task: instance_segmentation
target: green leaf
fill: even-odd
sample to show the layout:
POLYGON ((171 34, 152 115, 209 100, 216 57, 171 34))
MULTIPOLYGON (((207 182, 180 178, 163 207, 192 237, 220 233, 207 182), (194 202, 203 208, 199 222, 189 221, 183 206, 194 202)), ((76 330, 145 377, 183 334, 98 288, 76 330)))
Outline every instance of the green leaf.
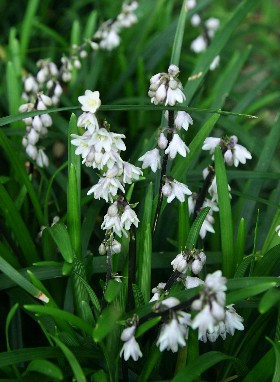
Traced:
POLYGON ((48 298, 37 288, 32 284, 15 269, 1 257, 0 258, 0 270, 15 283, 23 289, 28 293, 42 301, 47 302, 48 302, 48 298))
POLYGON ((141 259, 141 269, 138 269, 139 275, 139 286, 142 292, 144 299, 147 303, 150 299, 151 281, 151 270, 152 248, 152 238, 151 227, 148 223, 145 234, 144 239, 143 253, 141 259))
MULTIPOLYGON (((277 149, 280 138, 280 115, 262 143, 262 150, 256 166, 254 171, 259 171, 264 172, 269 170, 276 149, 277 149)), ((246 221, 246 227, 248 232, 255 209, 256 201, 252 200, 248 200, 241 198, 238 205, 239 217, 243 216, 246 221)), ((248 194, 256 198, 258 197, 263 185, 264 181, 253 182, 252 180, 248 180, 243 189, 244 194, 248 194)))
POLYGON ((145 305, 145 303, 143 295, 141 289, 136 284, 132 284, 132 287, 134 299, 136 309, 144 305, 145 305))
POLYGON ((73 262, 75 255, 74 251, 73 250, 68 232, 66 226, 62 223, 58 223, 47 229, 48 229, 48 231, 57 245, 60 252, 66 262, 71 263, 73 262))
POLYGON ((225 47, 236 28, 242 21, 248 13, 253 7, 257 5, 258 0, 254 1, 250 0, 245 0, 240 3, 236 8, 233 14, 231 15, 229 20, 225 23, 223 27, 219 28, 206 52, 202 55, 197 64, 184 88, 186 96, 185 104, 189 104, 196 92, 200 85, 203 81, 209 69, 210 65, 213 60, 221 51, 225 47))
POLYGON ((173 64, 179 66, 180 59, 182 46, 184 35, 185 26, 187 13, 186 10, 186 4, 183 0, 180 15, 178 21, 177 27, 173 44, 170 64, 173 64))
POLYGON ((194 247, 195 249, 196 244, 199 234, 200 230, 205 219, 210 210, 210 207, 206 207, 202 209, 192 225, 187 239, 186 246, 187 249, 192 250, 194 247))
POLYGON ((178 251, 180 252, 185 248, 187 239, 187 236, 190 230, 190 222, 188 206, 188 202, 186 199, 184 203, 179 203, 178 212, 179 210, 178 216, 179 214, 178 225, 178 251))
POLYGON ((280 291, 278 288, 275 288, 268 290, 263 296, 259 304, 259 312, 262 314, 266 313, 269 310, 275 305, 277 304, 279 307, 280 301, 280 291))
POLYGON ((275 364, 274 373, 273 377, 272 382, 278 382, 280 379, 280 346, 279 342, 274 342, 268 339, 271 343, 273 346, 274 351, 275 355, 275 364))
POLYGON ((78 382, 86 382, 86 378, 84 374, 83 370, 72 351, 57 338, 55 336, 51 336, 51 337, 63 353, 65 357, 69 363, 70 366, 77 381, 78 382))
POLYGON ((171 175, 177 180, 181 181, 185 179, 188 170, 192 164, 195 158, 200 154, 201 150, 204 140, 208 137, 215 125, 219 118, 219 114, 215 114, 208 119, 196 135, 192 141, 189 146, 190 151, 186 158, 180 157, 176 159, 176 164, 172 168, 171 175))
POLYGON ((61 310, 61 309, 44 306, 34 305, 25 305, 24 307, 25 309, 38 315, 49 316, 63 320, 75 326, 90 336, 92 336, 93 329, 92 326, 80 318, 71 313, 61 310))
POLYGON ((110 280, 108 284, 104 295, 105 299, 108 303, 110 303, 115 300, 116 296, 117 297, 121 290, 123 286, 122 283, 118 282, 114 280, 110 280))
MULTIPOLYGON (((35 191, 26 173, 26 169, 15 153, 14 149, 11 145, 9 140, 0 128, 0 145, 5 153, 11 164, 17 178, 18 178, 22 185, 26 185, 25 186, 32 202, 36 216, 40 225, 44 225, 44 219, 40 204, 35 191)), ((0 121, 3 119, 1 117, 0 121)), ((20 120, 20 118, 16 120, 20 120)), ((1 126, 1 121, 0 124, 1 126)))
POLYGON ((0 205, 0 209, 6 220, 7 224, 13 233, 21 249, 27 264, 31 264, 34 262, 39 261, 39 257, 37 253, 35 245, 27 228, 19 212, 16 208, 13 201, 6 190, 2 184, 0 184, 0 198, 1 202, 0 205))
POLYGON ((19 305, 17 302, 10 310, 7 316, 6 321, 5 330, 6 340, 6 344, 8 351, 11 351, 11 348, 9 342, 9 330, 10 324, 19 306, 19 305))
POLYGON ((35 17, 37 9, 39 4, 39 0, 29 0, 27 4, 27 6, 22 23, 20 37, 20 47, 22 59, 23 64, 24 63, 27 50, 33 26, 33 21, 35 17))
POLYGON ((76 116, 72 113, 69 125, 68 138, 68 182, 67 205, 67 222, 68 230, 73 249, 77 257, 81 258, 82 255, 81 250, 81 184, 81 161, 80 156, 75 154, 75 146, 71 144, 71 134, 78 134, 78 130, 77 125, 76 116))
POLYGON ((251 381, 258 382, 271 381, 271 378, 273 374, 273 370, 275 362, 275 357, 273 352, 273 348, 267 352, 249 372, 243 380, 243 382, 253 382, 251 381))
POLYGON ((278 283, 271 281, 272 282, 267 282, 263 281, 265 282, 256 283, 255 285, 249 286, 239 290, 236 290, 227 294, 227 298, 226 300, 228 305, 232 304, 249 297, 257 295, 263 292, 276 286, 277 284, 278 283))
POLYGON ((95 342, 99 342, 101 341, 113 330, 117 323, 122 313, 120 309, 116 306, 110 305, 102 311, 102 312, 93 331, 93 338, 95 342))
POLYGON ((230 201, 230 196, 228 188, 228 183, 225 168, 224 158, 220 147, 217 147, 215 151, 215 170, 217 183, 217 187, 219 203, 219 211, 221 235, 222 257, 222 265, 223 275, 229 279, 234 274, 237 262, 237 260, 234 256, 233 236, 232 215, 230 201))
MULTIPOLYGON (((18 110, 20 103, 20 92, 19 85, 20 77, 18 77, 16 71, 12 62, 8 62, 7 69, 6 77, 7 85, 7 92, 9 108, 9 112, 10 114, 14 114, 18 112, 18 110)), ((13 127, 17 127, 16 123, 13 127)))
POLYGON ((242 262, 245 254, 245 220, 242 218, 240 221, 238 228, 236 243, 236 247, 235 251, 236 263, 238 267, 242 262))
POLYGON ((27 368, 25 373, 34 372, 36 372, 40 374, 43 374, 53 379, 58 380, 63 380, 63 374, 61 370, 58 366, 51 362, 47 360, 42 359, 39 359, 31 361, 27 368))
POLYGON ((222 361, 234 361, 238 360, 235 357, 229 356, 223 353, 215 351, 211 351, 200 356, 196 359, 192 361, 191 365, 188 365, 177 374, 172 380, 172 382, 188 382, 197 381, 197 379, 203 372, 207 370, 211 367, 222 361))
POLYGON ((162 318, 161 316, 157 316, 150 319, 142 324, 138 326, 135 334, 135 338, 141 337, 142 335, 155 326, 160 322, 162 318))
POLYGON ((253 273, 254 276, 259 276, 274 275, 277 273, 277 269, 279 269, 280 259, 280 244, 272 248, 266 253, 256 262, 253 273))

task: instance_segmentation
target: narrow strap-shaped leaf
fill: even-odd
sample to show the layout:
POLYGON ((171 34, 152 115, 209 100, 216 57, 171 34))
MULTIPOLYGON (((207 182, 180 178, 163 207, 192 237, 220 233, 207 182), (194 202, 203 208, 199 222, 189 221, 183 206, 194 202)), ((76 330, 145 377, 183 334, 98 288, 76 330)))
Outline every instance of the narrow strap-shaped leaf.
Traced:
POLYGON ((179 217, 178 222, 178 251, 180 252, 185 248, 188 234, 190 229, 190 222, 188 206, 188 202, 187 199, 184 203, 179 203, 178 212, 179 217))
POLYGON ((0 269, 5 275, 11 279, 19 286, 27 292, 33 296, 41 300, 41 301, 48 302, 48 298, 46 297, 44 293, 37 288, 31 283, 15 269, 0 256, 0 269))
POLYGON ((192 249, 195 247, 199 234, 200 230, 205 219, 210 210, 210 207, 204 207, 196 218, 194 222, 191 227, 187 240, 186 244, 186 248, 191 250, 192 249))
POLYGON ((151 282, 151 270, 152 248, 152 240, 151 227, 149 223, 148 225, 145 234, 144 238, 144 242, 142 258, 141 265, 141 272, 139 268, 139 285, 143 295, 145 301, 148 302, 150 298, 151 282))
MULTIPOLYGON (((25 185, 30 198, 33 205, 36 216, 40 225, 44 225, 44 219, 40 204, 35 191, 26 173, 26 171, 23 165, 20 161, 17 155, 16 156, 14 150, 12 147, 9 140, 0 128, 0 145, 7 156, 12 166, 14 171, 21 183, 25 185)), ((16 119, 19 120, 21 119, 16 119)))
POLYGON ((25 223, 22 218, 19 212, 16 208, 11 198, 5 188, 1 183, 0 186, 0 199, 1 201, 0 205, 0 209, 6 220, 9 227, 13 233, 22 251, 24 257, 27 264, 32 264, 32 263, 40 260, 40 259, 37 253, 35 245, 27 228, 25 223))
POLYGON ((240 221, 238 228, 236 243, 236 247, 235 245, 236 251, 236 255, 235 253, 236 258, 236 262, 237 266, 241 264, 243 260, 244 254, 245 256, 244 250, 245 252, 245 220, 242 218, 240 221))
POLYGON ((71 143, 71 134, 78 134, 76 116, 72 114, 69 125, 68 138, 68 186, 67 203, 68 201, 67 210, 67 220, 68 230, 71 242, 75 253, 78 258, 81 258, 82 254, 81 249, 81 222, 80 224, 81 216, 81 161, 80 156, 75 155, 75 147, 71 143))
POLYGON ((60 309, 51 307, 35 305, 25 305, 24 308, 29 311, 40 315, 48 315, 54 318, 58 318, 67 322, 75 326, 86 333, 90 336, 92 336, 93 329, 92 326, 80 318, 71 313, 64 311, 60 309))
POLYGON ((72 351, 61 341, 56 337, 54 336, 50 336, 63 353, 68 361, 70 366, 77 381, 78 382, 86 382, 86 378, 84 374, 83 370, 72 351))
POLYGON ((53 227, 48 228, 47 227, 48 231, 57 245, 60 252, 63 257, 68 263, 72 263, 74 259, 75 256, 70 239, 66 226, 62 223, 58 223, 51 226, 53 227))
POLYGON ((230 278, 234 274, 237 262, 237 260, 234 256, 233 236, 232 217, 229 192, 224 160, 220 147, 217 147, 215 151, 215 168, 217 183, 218 198, 219 202, 219 211, 221 235, 222 257, 222 268, 224 276, 230 278))
POLYGON ((20 45, 22 61, 24 64, 26 54, 26 50, 27 50, 33 26, 33 22, 38 6, 40 2, 39 0, 29 0, 27 4, 26 10, 23 19, 20 36, 20 45))
POLYGON ((180 15, 178 21, 177 27, 173 44, 171 57, 170 64, 173 64, 179 66, 180 59, 183 40, 187 13, 186 10, 186 2, 187 1, 183 0, 180 15))
POLYGON ((25 375, 29 373, 30 372, 34 372, 45 375, 54 380, 63 380, 64 376, 61 370, 58 366, 51 362, 47 360, 42 359, 38 359, 36 360, 32 360, 28 366, 27 367, 25 373, 25 375))

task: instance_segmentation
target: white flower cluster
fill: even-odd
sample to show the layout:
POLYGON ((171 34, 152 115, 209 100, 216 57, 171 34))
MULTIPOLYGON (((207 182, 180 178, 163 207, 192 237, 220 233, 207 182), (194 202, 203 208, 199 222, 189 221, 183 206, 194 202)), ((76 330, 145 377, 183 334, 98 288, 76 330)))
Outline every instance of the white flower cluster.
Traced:
POLYGON ((77 98, 82 105, 83 114, 78 118, 78 126, 86 129, 82 136, 71 134, 74 139, 70 142, 77 147, 75 153, 82 156, 83 162, 86 166, 102 171, 103 175, 96 184, 88 191, 87 195, 94 194, 95 199, 103 198, 106 202, 110 201, 112 203, 114 198, 117 196, 118 191, 124 192, 124 184, 131 184, 133 180, 138 180, 142 172, 139 168, 121 159, 120 152, 126 149, 123 139, 126 135, 109 132, 109 123, 104 123, 103 127, 99 127, 98 121, 94 114, 101 104, 98 91, 93 92, 87 89, 84 96, 77 98))
POLYGON ((108 209, 107 213, 104 217, 104 220, 101 226, 102 230, 110 230, 114 233, 119 237, 122 237, 123 233, 126 238, 128 233, 126 232, 130 230, 132 223, 136 227, 138 227, 139 220, 135 212, 123 198, 119 197, 108 209))
MULTIPOLYGON (((159 348, 161 352, 165 350, 170 350, 174 353, 178 351, 179 347, 184 347, 186 344, 186 340, 188 337, 189 327, 191 324, 191 315, 181 310, 171 310, 171 319, 161 325, 159 336, 156 344, 159 348)), ((177 306, 181 302, 173 296, 162 301, 156 308, 161 310, 165 309, 171 309, 177 306)))
POLYGON ((210 152, 210 154, 213 154, 217 146, 220 146, 224 153, 224 158, 225 162, 230 166, 234 165, 236 167, 240 164, 245 164, 248 159, 252 159, 251 153, 243 146, 237 143, 238 139, 235 135, 230 137, 225 137, 224 139, 211 137, 206 138, 203 145, 202 149, 210 152))
MULTIPOLYGON (((119 45, 121 41, 119 35, 121 29, 130 27, 137 22, 137 18, 134 12, 138 6, 137 0, 130 3, 123 3, 121 13, 117 16, 116 21, 109 20, 103 23, 92 39, 84 42, 81 46, 73 45, 71 55, 62 57, 59 69, 56 64, 48 59, 42 59, 37 62, 38 71, 36 76, 29 74, 23 77, 23 89, 22 98, 27 102, 19 107, 19 112, 26 112, 38 110, 45 110, 50 106, 57 106, 63 91, 62 82, 68 83, 72 79, 74 70, 78 70, 82 67, 81 60, 87 57, 86 46, 91 46, 94 50, 98 49, 105 50, 111 50, 119 45)), ((46 167, 50 164, 48 158, 42 148, 37 148, 38 140, 47 136, 49 126, 52 126, 52 119, 48 114, 44 114, 35 118, 34 129, 30 128, 33 124, 30 117, 23 120, 26 125, 26 135, 23 139, 23 144, 29 157, 34 160, 39 167, 46 167)))
POLYGON ((179 74, 179 68, 175 65, 170 65, 168 69, 168 73, 159 73, 151 77, 150 81, 150 85, 149 89, 148 94, 151 99, 151 102, 155 104, 155 105, 163 103, 166 105, 173 106, 177 103, 175 102, 181 103, 185 100, 185 96, 183 92, 183 87, 181 81, 177 77, 179 74))
POLYGON ((159 300, 159 299, 164 293, 164 289, 166 285, 166 283, 162 283, 162 282, 158 284, 158 286, 152 289, 152 293, 154 294, 152 298, 151 298, 149 302, 155 301, 159 300))
POLYGON ((178 254, 175 258, 171 263, 172 266, 174 271, 177 271, 181 273, 186 273, 188 269, 189 270, 190 270, 196 275, 200 273, 203 267, 206 262, 206 256, 204 252, 200 251, 198 251, 194 249, 195 250, 185 250, 178 254))
POLYGON ((102 24, 93 37, 89 42, 89 43, 93 50, 101 49, 110 51, 114 49, 120 45, 121 40, 120 36, 120 32, 125 28, 129 28, 137 22, 137 17, 135 12, 138 7, 138 1, 133 1, 130 3, 123 3, 121 12, 115 20, 108 20, 102 24))
MULTIPOLYGON (((173 160, 178 154, 184 157, 189 153, 189 149, 182 139, 180 137, 178 132, 183 128, 186 132, 190 126, 194 123, 190 115, 184 111, 178 111, 173 122, 174 126, 169 126, 160 132, 157 143, 157 147, 146 152, 146 153, 138 159, 143 162, 142 167, 144 169, 150 167, 154 173, 161 168, 162 159, 161 158, 160 150, 164 150, 164 154, 168 159, 173 160)), ((168 69, 168 73, 159 73, 153 76, 150 81, 150 86, 148 94, 154 104, 164 103, 167 105, 174 106, 176 102, 181 103, 186 99, 182 91, 183 88, 181 83, 178 79, 179 69, 176 65, 170 65, 168 69)), ((176 198, 181 202, 185 201, 185 195, 191 195, 191 192, 188 187, 172 178, 165 176, 164 178, 165 182, 162 188, 162 194, 167 197, 168 204, 176 198)), ((169 122, 170 116, 167 110, 164 115, 169 122)))
POLYGON ((142 353, 140 349, 139 345, 134 336, 136 328, 136 324, 134 322, 132 325, 123 330, 121 335, 121 339, 124 343, 124 344, 120 352, 120 356, 124 355, 124 360, 127 361, 130 357, 135 361, 137 361, 141 356, 142 358, 142 353))
MULTIPOLYGON (((191 18, 191 23, 193 27, 198 27, 202 26, 202 32, 196 39, 192 41, 190 48, 197 54, 202 52, 206 50, 211 40, 214 36, 216 32, 220 25, 220 21, 216 18, 212 17, 203 22, 201 15, 195 13, 191 18)), ((210 65, 210 70, 215 70, 219 64, 220 60, 220 56, 218 54, 214 59, 210 65)), ((187 10, 190 10, 196 7, 196 0, 187 0, 186 5, 187 10)))
POLYGON ((81 103, 83 112, 78 119, 78 126, 84 129, 84 133, 81 135, 72 134, 72 139, 71 143, 77 147, 74 154, 82 156, 82 163, 89 167, 100 170, 103 174, 99 179, 98 183, 91 187, 87 194, 93 194, 95 199, 103 198, 106 202, 110 201, 110 205, 102 223, 101 228, 109 232, 109 237, 100 244, 99 248, 99 252, 102 256, 110 251, 111 255, 121 252, 121 244, 112 236, 115 234, 119 237, 126 236, 132 225, 138 227, 139 221, 135 212, 123 197, 117 194, 125 192, 125 184, 131 184, 134 180, 138 180, 142 173, 141 169, 121 159, 120 152, 126 149, 123 139, 126 135, 111 132, 109 124, 106 121, 101 128, 95 115, 101 104, 98 91, 94 91, 86 90, 85 95, 78 97, 79 102, 81 103))
MULTIPOLYGON (((39 116, 24 118, 23 121, 26 126, 26 133, 22 140, 22 143, 25 148, 27 154, 31 159, 35 161, 38 167, 46 167, 50 164, 47 156, 44 152, 44 149, 38 145, 39 140, 47 135, 48 131, 48 127, 52 125, 52 121, 51 117, 47 114, 43 114, 39 116)), ((42 93, 38 93, 35 102, 29 102, 21 105, 19 109, 21 113, 33 111, 38 110, 46 110, 48 106, 52 105, 52 101, 49 97, 42 93)))

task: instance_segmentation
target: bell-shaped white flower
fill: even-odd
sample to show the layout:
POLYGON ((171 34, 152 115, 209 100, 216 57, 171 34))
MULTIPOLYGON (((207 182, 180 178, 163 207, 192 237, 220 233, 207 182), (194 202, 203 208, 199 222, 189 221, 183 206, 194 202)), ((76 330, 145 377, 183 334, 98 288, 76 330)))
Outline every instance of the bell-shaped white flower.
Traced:
POLYGON ((187 153, 189 153, 190 150, 177 133, 174 133, 171 141, 165 151, 165 154, 169 154, 170 159, 174 159, 176 156, 178 152, 181 156, 186 157, 187 153))
POLYGON ((133 335, 129 340, 125 342, 120 352, 120 356, 124 355, 123 356, 125 361, 127 361, 130 357, 135 361, 136 361, 140 358, 138 357, 142 357, 142 353, 140 349, 139 345, 135 339, 135 338, 133 335))
POLYGON ((150 167, 153 172, 155 173, 161 166, 161 157, 158 149, 156 147, 155 149, 148 151, 141 157, 137 160, 142 161, 143 161, 142 168, 145 169, 149 167, 150 167))
POLYGON ((204 284, 204 281, 197 277, 187 276, 186 275, 185 281, 185 285, 186 289, 191 289, 199 286, 204 284))
POLYGON ((234 335, 235 330, 244 330, 243 319, 236 311, 233 307, 233 304, 226 306, 225 319, 225 326, 226 330, 230 335, 234 335))
POLYGON ((158 147, 161 149, 166 149, 167 145, 168 145, 168 141, 165 135, 163 135, 165 134, 161 132, 158 139, 158 147))
POLYGON ((179 130, 182 128, 186 131, 188 131, 189 125, 193 125, 193 121, 190 115, 184 111, 178 111, 174 122, 177 129, 179 130))
POLYGON ((137 167, 127 162, 123 162, 123 182, 129 184, 131 184, 134 180, 138 180, 140 176, 144 175, 140 168, 137 167))
POLYGON ((201 24, 201 18, 198 14, 194 14, 191 18, 191 22, 192 26, 196 26, 195 27, 201 24))
POLYGON ((130 230, 131 225, 134 224, 136 228, 137 227, 138 227, 139 220, 134 210, 128 205, 125 208, 124 212, 121 217, 121 222, 124 227, 127 231, 130 230))
POLYGON ((206 138, 203 144, 202 149, 203 150, 209 150, 211 155, 212 154, 213 154, 215 150, 216 147, 220 144, 221 140, 220 138, 219 138, 210 137, 206 138))
POLYGON ((100 95, 99 91, 95 91, 93 92, 89 90, 86 90, 84 96, 80 96, 79 95, 78 100, 82 105, 82 110, 86 112, 88 112, 95 113, 100 106, 101 104, 100 95))
POLYGON ((36 160, 36 164, 40 167, 42 168, 44 167, 48 167, 49 165, 49 160, 47 156, 41 148, 40 150, 39 148, 38 153, 36 160))
POLYGON ((171 192, 167 199, 167 203, 169 203, 175 199, 176 197, 180 202, 184 202, 185 198, 185 195, 191 195, 192 193, 186 185, 175 180, 171 181, 173 182, 169 182, 169 183, 171 187, 171 192))
POLYGON ((103 178, 100 178, 97 184, 92 187, 91 188, 87 193, 87 195, 89 195, 94 194, 94 198, 100 200, 100 198, 103 198, 106 202, 111 201, 109 202, 113 202, 113 197, 116 196, 119 189, 124 193, 125 191, 119 179, 115 178, 101 177, 103 178))
POLYGON ((180 324, 177 318, 173 318, 169 323, 162 325, 160 332, 159 337, 156 344, 159 348, 161 352, 165 350, 171 350, 173 353, 178 351, 179 347, 182 347, 186 345, 186 341, 185 341, 188 331, 186 326, 180 324))
POLYGON ((172 266, 174 271, 177 271, 181 273, 185 273, 188 267, 188 264, 186 259, 183 253, 179 253, 171 263, 172 266))

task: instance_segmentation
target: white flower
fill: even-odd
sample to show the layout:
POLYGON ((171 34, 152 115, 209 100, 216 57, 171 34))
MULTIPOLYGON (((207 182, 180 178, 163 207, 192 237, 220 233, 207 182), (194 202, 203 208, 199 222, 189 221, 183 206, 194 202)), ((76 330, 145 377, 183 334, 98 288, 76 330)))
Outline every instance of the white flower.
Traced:
POLYGON ((123 162, 123 182, 131 185, 132 181, 140 179, 138 178, 143 175, 143 173, 140 168, 137 167, 127 162, 123 162))
POLYGON ((211 155, 212 154, 213 154, 215 150, 216 147, 220 144, 221 140, 220 138, 209 137, 207 138, 206 138, 202 147, 202 150, 209 150, 211 155))
POLYGON ((160 298, 161 294, 164 293, 164 289, 166 285, 166 283, 162 283, 162 282, 158 284, 158 286, 152 289, 152 293, 154 293, 154 295, 150 300, 149 302, 156 301, 160 298))
POLYGON ((114 239, 112 242, 111 246, 110 246, 112 254, 117 254, 121 252, 121 243, 114 239))
POLYGON ((41 148, 40 150, 39 148, 38 153, 36 160, 37 165, 42 168, 43 167, 48 167, 49 165, 49 160, 47 156, 41 148))
POLYGON ((121 222, 125 229, 128 230, 129 230, 132 224, 134 224, 136 228, 137 227, 138 227, 139 220, 134 210, 133 211, 129 205, 128 204, 125 208, 124 212, 121 217, 121 222))
POLYGON ((107 213, 104 217, 104 220, 101 226, 102 229, 104 230, 108 230, 112 229, 115 234, 120 237, 122 237, 123 233, 126 237, 127 235, 123 227, 119 215, 117 215, 113 217, 110 217, 107 213))
POLYGON ((165 183, 163 187, 162 188, 162 194, 167 197, 169 197, 170 196, 172 192, 172 188, 170 184, 169 183, 165 183))
POLYGON ((186 326, 185 325, 181 325, 176 318, 173 318, 169 323, 165 324, 163 324, 161 328, 159 337, 156 344, 159 348, 161 352, 165 350, 171 350, 173 353, 178 351, 178 348, 186 345, 185 339, 188 331, 186 326))
POLYGON ((184 253, 179 253, 171 263, 172 267, 173 265, 173 270, 175 271, 177 270, 178 272, 185 273, 188 267, 188 264, 184 255, 182 254, 184 253))
POLYGON ((40 133, 43 126, 40 116, 35 116, 32 121, 32 127, 39 133, 40 133))
POLYGON ((99 127, 97 119, 95 115, 89 112, 83 112, 79 117, 77 121, 77 126, 80 127, 84 127, 90 131, 92 133, 99 129, 99 127))
POLYGON ((26 147, 26 152, 29 157, 34 160, 36 160, 38 154, 38 150, 37 149, 34 145, 30 144, 29 143, 26 147))
POLYGON ((219 65, 220 61, 220 57, 218 54, 213 60, 210 65, 210 67, 209 67, 211 71, 215 70, 219 65))
POLYGON ((168 105, 173 106, 177 103, 175 102, 182 103, 183 103, 186 98, 184 94, 180 88, 178 86, 176 89, 172 89, 170 86, 167 91, 165 106, 168 105))
POLYGON ((243 320, 243 318, 239 315, 233 307, 233 304, 226 306, 225 319, 225 324, 226 332, 230 334, 230 335, 234 335, 235 330, 244 330, 244 325, 242 324, 243 320))
MULTIPOLYGON (((199 337, 208 330, 212 330, 215 324, 216 324, 216 320, 214 316, 211 314, 211 310, 209 305, 207 303, 202 310, 196 315, 192 322, 192 328, 195 329, 199 328, 199 337)), ((193 304, 192 307, 194 308, 193 304)))
POLYGON ((104 31, 102 35, 102 39, 100 42, 100 48, 106 50, 110 51, 119 46, 121 39, 120 41, 120 37, 117 32, 114 28, 112 28, 108 31, 104 31))
POLYGON ((219 19, 213 17, 209 18, 209 19, 205 21, 205 24, 208 30, 209 29, 215 31, 219 28, 220 23, 219 19))
POLYGON ((173 137, 166 150, 165 149, 165 154, 169 154, 170 159, 174 159, 176 156, 178 152, 181 156, 186 157, 187 153, 189 153, 190 150, 177 133, 176 133, 172 135, 174 136, 173 137))
POLYGON ((142 357, 142 353, 140 349, 139 345, 135 339, 135 338, 133 335, 129 340, 125 342, 120 352, 120 356, 124 355, 124 360, 127 361, 130 357, 135 361, 136 361, 140 358, 138 357, 142 357))
POLYGON ((48 127, 50 127, 52 124, 52 119, 48 114, 44 114, 40 116, 41 120, 43 126, 48 127))
POLYGON ((81 136, 75 134, 71 134, 71 137, 74 138, 71 142, 72 145, 77 146, 77 150, 76 148, 75 153, 77 155, 82 155, 82 158, 85 158, 89 153, 91 149, 90 141, 92 134, 87 131, 81 136))
POLYGON ((186 6, 187 10, 189 10, 193 9, 196 5, 196 0, 187 0, 186 2, 186 6))
POLYGON ((126 328, 122 331, 121 338, 121 340, 125 342, 126 341, 130 340, 134 335, 136 328, 136 326, 134 325, 131 326, 126 328))
POLYGON ((233 162, 235 167, 237 167, 239 163, 245 164, 247 159, 252 159, 252 155, 251 154, 244 146, 237 144, 235 144, 235 146, 233 150, 233 162))
POLYGON ((151 170, 155 173, 161 166, 161 157, 158 149, 156 147, 155 149, 148 151, 141 157, 137 160, 142 161, 143 161, 142 168, 145 169, 149 167, 151 167, 151 170))
POLYGON ((112 134, 113 133, 108 132, 105 128, 101 128, 93 133, 89 141, 90 145, 94 145, 94 147, 97 152, 101 152, 103 148, 106 152, 112 151, 111 150, 113 141, 112 134))
POLYGON ((28 143, 29 143, 34 146, 36 145, 36 144, 39 140, 39 134, 33 127, 28 134, 27 139, 28 139, 28 143))
POLYGON ((95 91, 93 92, 89 90, 86 90, 84 96, 80 96, 79 95, 78 100, 82 105, 82 110, 86 112, 88 112, 95 113, 100 106, 101 104, 99 91, 95 91))
POLYGON ((185 195, 191 195, 192 193, 186 185, 175 180, 174 179, 171 183, 171 187, 172 189, 171 193, 168 197, 167 199, 167 203, 169 203, 176 197, 180 202, 184 202, 185 198, 185 195))
POLYGON ((205 38, 201 35, 196 38, 196 39, 192 41, 190 48, 196 53, 199 53, 205 51, 207 47, 207 42, 205 38))
POLYGON ((162 301, 161 300, 160 306, 164 305, 166 308, 170 309, 178 305, 179 303, 180 305, 180 300, 176 299, 178 298, 172 297, 170 297, 166 299, 162 301))
POLYGON ((193 26, 197 26, 200 25, 201 21, 201 19, 199 15, 198 14, 194 14, 191 18, 191 23, 193 26))
POLYGON ((178 130, 179 130, 182 128, 186 131, 188 131, 189 125, 193 125, 193 121, 190 115, 184 111, 178 111, 175 120, 175 125, 178 130))
POLYGON ((275 231, 280 238, 280 225, 278 225, 275 229, 275 231))
POLYGON ((198 274, 200 273, 203 267, 203 265, 201 261, 197 259, 195 259, 192 263, 191 268, 193 273, 197 275, 198 274))
POLYGON ((98 249, 99 254, 102 256, 106 255, 107 251, 106 252, 106 247, 104 243, 101 243, 98 249))
POLYGON ((191 289, 204 284, 204 281, 197 277, 187 276, 186 275, 185 284, 186 289, 191 289))
POLYGON ((116 196, 119 188, 124 194, 125 191, 122 184, 120 182, 117 178, 113 178, 103 177, 101 178, 100 178, 97 184, 92 187, 91 188, 87 193, 87 195, 91 195, 92 193, 94 194, 94 198, 99 200, 101 198, 105 199, 106 202, 110 201, 111 203, 113 200, 113 196, 116 196))
POLYGON ((159 137, 158 140, 158 147, 161 149, 165 149, 167 147, 168 143, 168 141, 165 135, 163 135, 165 134, 161 132, 159 137))

